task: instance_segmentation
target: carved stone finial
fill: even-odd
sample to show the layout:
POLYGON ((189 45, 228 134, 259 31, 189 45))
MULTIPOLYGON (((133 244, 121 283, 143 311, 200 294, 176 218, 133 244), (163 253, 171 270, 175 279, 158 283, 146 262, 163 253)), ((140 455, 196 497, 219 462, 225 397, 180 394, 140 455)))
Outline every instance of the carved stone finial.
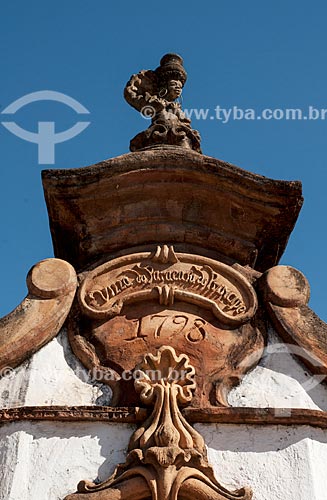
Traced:
POLYGON ((164 145, 177 146, 196 151, 201 153, 199 133, 191 128, 191 122, 183 112, 180 103, 175 101, 181 97, 183 87, 187 78, 187 74, 183 66, 183 60, 178 54, 167 54, 160 60, 160 66, 154 70, 143 70, 131 77, 124 90, 124 97, 130 105, 142 113, 143 117, 152 120, 149 128, 132 139, 130 145, 130 150, 135 151, 146 148, 164 145))

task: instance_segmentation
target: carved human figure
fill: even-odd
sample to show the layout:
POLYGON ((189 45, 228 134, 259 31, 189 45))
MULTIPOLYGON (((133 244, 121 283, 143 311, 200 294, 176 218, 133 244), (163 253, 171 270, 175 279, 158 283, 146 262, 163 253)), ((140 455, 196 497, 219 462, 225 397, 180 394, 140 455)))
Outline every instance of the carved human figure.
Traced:
POLYGON ((142 113, 145 118, 151 118, 151 125, 146 131, 142 132, 132 139, 130 146, 131 151, 161 145, 179 146, 201 152, 199 133, 191 128, 191 121, 183 113, 180 102, 175 101, 181 97, 183 87, 187 78, 182 59, 178 54, 167 54, 160 60, 160 66, 154 71, 150 70, 142 71, 132 77, 125 87, 124 96, 129 104, 142 113))
POLYGON ((168 82, 167 89, 167 99, 170 100, 174 100, 181 96, 182 91, 182 87, 183 87, 182 83, 178 80, 171 80, 168 82))
MULTIPOLYGON (((191 120, 186 117, 182 110, 181 104, 175 100, 181 97, 183 86, 182 81, 172 79, 167 81, 159 91, 159 99, 153 98, 155 99, 151 100, 154 111, 152 118, 152 125, 161 124, 166 125, 168 124, 172 127, 181 123, 189 127, 191 122, 191 120)), ((185 140, 185 147, 188 147, 189 142, 185 140)))

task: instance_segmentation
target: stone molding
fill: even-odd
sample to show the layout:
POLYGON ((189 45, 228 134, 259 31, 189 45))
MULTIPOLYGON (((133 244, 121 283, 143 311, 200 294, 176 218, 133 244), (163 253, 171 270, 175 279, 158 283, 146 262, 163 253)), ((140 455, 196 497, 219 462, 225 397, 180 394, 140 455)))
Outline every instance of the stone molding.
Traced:
MULTIPOLYGON (((184 408, 180 413, 191 423, 213 423, 226 424, 270 426, 274 425, 293 426, 309 426, 327 429, 327 412, 318 410, 295 408, 264 408, 242 407, 210 407, 206 408, 184 408)), ((86 422, 119 423, 127 423, 138 424, 145 421, 150 415, 150 410, 142 407, 79 406, 32 406, 28 407, 8 408, 0 409, 0 424, 25 421, 86 422)))
POLYGON ((54 248, 55 256, 69 261, 79 273, 97 263, 107 261, 125 253, 148 251, 150 244, 153 250, 159 245, 173 245, 176 251, 205 255, 229 263, 237 262, 243 266, 248 265, 262 272, 277 264, 284 251, 290 234, 293 229, 303 202, 300 182, 278 181, 262 177, 217 159, 179 148, 166 148, 125 154, 85 168, 42 171, 42 177, 54 248))

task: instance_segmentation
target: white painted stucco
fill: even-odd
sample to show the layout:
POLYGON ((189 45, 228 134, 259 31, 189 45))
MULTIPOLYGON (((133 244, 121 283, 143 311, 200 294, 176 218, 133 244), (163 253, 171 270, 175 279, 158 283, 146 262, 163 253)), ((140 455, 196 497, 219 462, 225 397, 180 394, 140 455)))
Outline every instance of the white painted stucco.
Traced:
POLYGON ((259 364, 256 368, 246 375, 240 385, 231 391, 229 395, 229 402, 231 406, 267 407, 278 408, 300 408, 319 409, 327 411, 327 389, 326 385, 321 383, 323 377, 312 375, 309 370, 290 354, 288 347, 278 336, 273 330, 269 330, 268 344, 263 356, 259 364))
MULTIPOLYGON (((84 423, 55 423, 51 422, 33 423, 24 422, 4 425, 0 430, 1 447, 0 458, 1 470, 7 471, 1 482, 0 500, 62 500, 68 493, 76 491, 76 486, 81 479, 104 480, 112 473, 116 464, 123 461, 128 441, 134 427, 126 424, 84 423)), ((209 459, 214 468, 217 479, 226 486, 233 489, 249 484, 254 492, 253 500, 327 500, 325 484, 325 466, 327 459, 327 431, 306 427, 271 426, 267 427, 206 424, 197 424, 196 428, 204 436, 208 449, 209 459)))
POLYGON ((64 328, 60 334, 27 361, 0 380, 0 407, 37 406, 68 405, 106 405, 110 403, 111 389, 105 385, 93 382, 87 371, 72 352, 68 341, 66 332, 64 328))
MULTIPOLYGON (((29 360, 0 380, 0 408, 34 405, 103 405, 110 404, 111 391, 107 385, 92 382, 88 372, 73 354, 70 348, 65 329, 59 335, 37 353, 29 360)), ((230 393, 229 400, 231 406, 304 408, 319 409, 327 411, 327 387, 321 384, 319 377, 315 377, 290 354, 287 347, 272 329, 269 333, 269 342, 260 364, 251 372, 246 375, 241 384, 230 393)))

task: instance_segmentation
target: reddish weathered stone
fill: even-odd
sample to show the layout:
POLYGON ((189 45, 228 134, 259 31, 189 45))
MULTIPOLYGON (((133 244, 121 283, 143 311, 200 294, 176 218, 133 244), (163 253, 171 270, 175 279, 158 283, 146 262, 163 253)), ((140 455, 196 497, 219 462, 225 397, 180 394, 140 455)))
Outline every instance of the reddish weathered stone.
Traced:
POLYGON ((308 282, 304 275, 299 271, 289 266, 276 266, 267 271, 262 278, 263 285, 261 286, 266 300, 282 307, 297 307, 308 303, 310 296, 310 287, 308 282))
MULTIPOLYGON (((327 429, 327 412, 319 410, 292 408, 263 408, 241 407, 218 407, 196 408, 187 407, 181 410, 182 415, 191 423, 209 423, 270 426, 275 425, 282 425, 286 426, 301 425, 316 427, 327 429)), ((4 409, 0 410, 0 424, 4 424, 9 422, 28 421, 84 422, 132 423, 137 424, 144 422, 150 415, 151 411, 147 408, 133 407, 87 406, 53 406, 39 407, 35 406, 4 409)))
POLYGON ((320 375, 322 382, 327 374, 327 325, 307 305, 310 295, 310 288, 307 280, 301 272, 289 266, 276 266, 265 273, 260 280, 259 285, 269 317, 276 330, 284 341, 289 344, 290 351, 315 374, 320 375))
POLYGON ((58 334, 71 308, 77 285, 77 278, 73 267, 68 263, 59 259, 47 259, 40 262, 33 267, 27 276, 28 295, 16 309, 6 316, 0 319, 0 369, 4 375, 7 368, 15 367, 38 350, 58 334))
POLYGON ((297 182, 275 181, 246 171, 216 159, 183 149, 166 147, 123 155, 89 167, 71 170, 49 170, 43 172, 43 183, 48 210, 55 255, 68 261, 79 271, 99 261, 104 262, 124 252, 155 250, 156 245, 173 244, 176 251, 186 252, 204 255, 230 263, 236 262, 263 271, 277 264, 284 250, 302 204, 301 184, 297 182))
POLYGON ((70 342, 74 352, 97 379, 110 385, 114 391, 113 405, 138 405, 139 399, 134 389, 133 373, 136 365, 141 362, 144 352, 153 353, 163 345, 170 345, 179 353, 187 353, 196 371, 197 388, 192 406, 228 405, 227 396, 231 388, 236 385, 245 373, 258 363, 263 351, 265 340, 265 327, 256 313, 257 299, 255 291, 246 277, 231 267, 219 262, 201 256, 175 252, 172 247, 164 246, 156 251, 131 254, 115 259, 81 275, 78 299, 70 316, 68 324, 70 342))

